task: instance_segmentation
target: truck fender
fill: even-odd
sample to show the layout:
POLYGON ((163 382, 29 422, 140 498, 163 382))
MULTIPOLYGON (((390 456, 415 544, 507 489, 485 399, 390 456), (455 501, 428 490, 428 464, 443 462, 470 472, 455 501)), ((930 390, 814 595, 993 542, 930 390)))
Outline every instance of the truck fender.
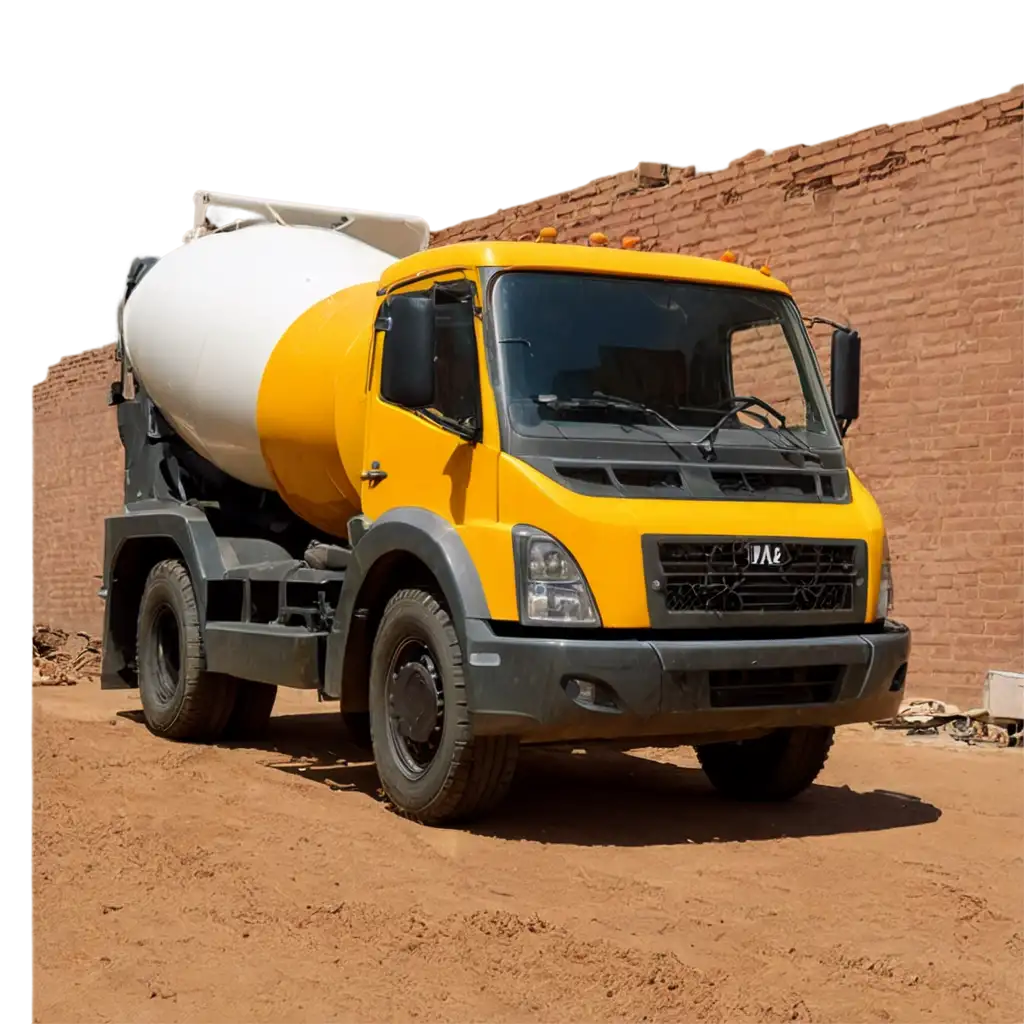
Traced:
POLYGON ((218 538, 201 508, 169 502, 147 501, 129 507, 121 514, 105 519, 103 593, 105 597, 101 676, 101 686, 106 689, 135 687, 134 673, 128 668, 134 648, 138 603, 146 578, 153 564, 165 558, 180 558, 187 567, 196 596, 201 628, 205 627, 209 582, 225 578, 228 570, 245 563, 289 560, 287 551, 273 542, 246 538, 218 538))
POLYGON ((461 643, 465 645, 465 623, 467 619, 489 619, 489 609, 477 569, 465 544, 452 524, 429 510, 408 507, 390 510, 374 522, 355 545, 327 644, 324 694, 331 698, 341 698, 343 710, 365 710, 370 624, 358 616, 365 583, 383 558, 399 553, 411 555, 423 563, 437 581, 451 613, 454 627, 461 643))

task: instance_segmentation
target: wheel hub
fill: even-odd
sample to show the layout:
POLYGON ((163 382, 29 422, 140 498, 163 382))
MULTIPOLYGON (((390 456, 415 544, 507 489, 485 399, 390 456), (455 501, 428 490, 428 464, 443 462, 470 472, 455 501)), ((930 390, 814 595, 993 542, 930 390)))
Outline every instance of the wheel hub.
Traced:
POLYGON ((429 740, 438 723, 440 709, 435 678, 427 665, 420 661, 412 661, 403 665, 394 673, 390 690, 390 712, 398 735, 412 743, 423 744, 429 740))

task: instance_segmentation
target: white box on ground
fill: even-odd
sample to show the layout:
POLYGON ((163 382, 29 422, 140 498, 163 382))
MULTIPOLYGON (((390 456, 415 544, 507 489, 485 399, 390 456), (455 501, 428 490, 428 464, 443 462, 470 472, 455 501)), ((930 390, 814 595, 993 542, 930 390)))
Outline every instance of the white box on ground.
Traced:
POLYGON ((998 671, 990 671, 986 677, 983 694, 983 705, 994 719, 1011 719, 1020 720, 1024 719, 1024 674, 998 671))

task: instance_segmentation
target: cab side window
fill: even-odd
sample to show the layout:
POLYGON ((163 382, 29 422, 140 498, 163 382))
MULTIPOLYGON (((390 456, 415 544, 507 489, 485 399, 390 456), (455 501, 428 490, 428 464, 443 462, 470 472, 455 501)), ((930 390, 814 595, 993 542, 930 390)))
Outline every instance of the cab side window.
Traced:
POLYGON ((434 411, 442 418, 463 425, 472 424, 479 427, 480 385, 472 301, 453 299, 440 289, 436 292, 435 317, 435 394, 434 411))

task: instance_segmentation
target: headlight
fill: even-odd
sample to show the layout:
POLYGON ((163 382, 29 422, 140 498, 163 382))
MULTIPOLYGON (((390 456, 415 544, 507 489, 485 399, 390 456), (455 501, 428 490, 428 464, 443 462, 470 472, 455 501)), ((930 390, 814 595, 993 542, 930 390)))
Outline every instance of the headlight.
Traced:
POLYGON ((894 592, 889 544, 887 535, 883 536, 883 552, 878 599, 876 609, 876 620, 882 620, 890 617, 893 609, 893 598, 894 592))
POLYGON ((520 621, 525 624, 580 625, 600 625, 596 606, 587 584, 577 564, 565 548, 551 537, 532 528, 519 526, 513 532, 519 595, 520 621))

